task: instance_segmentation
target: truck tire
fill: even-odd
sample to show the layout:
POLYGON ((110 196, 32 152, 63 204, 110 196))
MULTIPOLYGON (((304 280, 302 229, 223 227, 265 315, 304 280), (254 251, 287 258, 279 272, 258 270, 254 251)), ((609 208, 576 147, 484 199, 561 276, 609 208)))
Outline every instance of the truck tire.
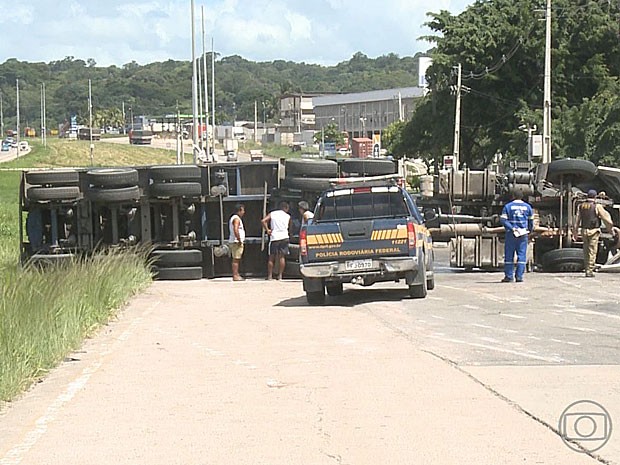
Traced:
POLYGON ((76 200, 80 195, 80 190, 78 186, 55 187, 43 187, 35 186, 27 189, 26 196, 30 201, 76 200))
POLYGON ((360 175, 373 176, 393 174, 396 173, 397 169, 395 163, 389 160, 373 159, 346 159, 341 162, 341 171, 345 173, 356 173, 360 175))
POLYGON ((308 192, 316 192, 320 193, 330 188, 331 184, 328 180, 324 178, 304 177, 287 177, 283 180, 282 185, 290 189, 294 189, 303 191, 308 192))
POLYGON ((307 177, 338 177, 338 165, 336 162, 329 160, 317 160, 295 159, 290 159, 285 162, 285 172, 287 177, 307 177))
POLYGON ((574 183, 579 183, 588 181, 594 178, 597 173, 597 167, 591 162, 587 160, 566 158, 566 159, 554 160, 548 165, 546 179, 554 184, 558 184, 562 178, 566 181, 570 181, 574 183))
POLYGON ((202 279, 203 275, 202 267, 176 267, 162 268, 154 267, 154 276, 156 280, 198 280, 202 279))
POLYGON ((119 187, 127 187, 136 186, 138 183, 138 171, 132 168, 102 168, 87 171, 87 179, 90 184, 96 187, 100 187, 104 188, 108 187, 112 188, 119 187))
POLYGON ((75 170, 42 170, 40 171, 30 171, 25 174, 26 181, 28 184, 52 187, 56 187, 75 186, 79 184, 79 173, 75 170))
POLYGON ((178 182, 199 181, 201 178, 201 171, 199 167, 194 165, 170 165, 168 166, 155 166, 149 168, 149 177, 154 181, 178 182))
POLYGON ((131 186, 133 187, 111 188, 90 188, 87 192, 87 198, 94 202, 119 202, 140 200, 140 191, 138 186, 131 186))
POLYGON ((167 183, 157 182, 150 185, 149 190, 150 197, 166 198, 173 197, 199 197, 202 192, 202 187, 200 183, 196 182, 175 182, 167 183))
POLYGON ((323 291, 317 291, 313 292, 306 292, 307 301, 309 305, 323 305, 325 302, 325 292, 323 291))
POLYGON ((330 296, 339 296, 343 294, 343 284, 341 283, 330 283, 326 285, 327 294, 330 296))
POLYGON ((192 249, 190 250, 156 250, 151 253, 151 257, 154 265, 161 268, 170 267, 177 267, 201 265, 203 258, 201 250, 192 249))
POLYGON ((576 272, 584 270, 584 257, 582 249, 574 248, 564 248, 562 249, 557 249, 546 252, 541 259, 543 271, 546 272, 576 272))

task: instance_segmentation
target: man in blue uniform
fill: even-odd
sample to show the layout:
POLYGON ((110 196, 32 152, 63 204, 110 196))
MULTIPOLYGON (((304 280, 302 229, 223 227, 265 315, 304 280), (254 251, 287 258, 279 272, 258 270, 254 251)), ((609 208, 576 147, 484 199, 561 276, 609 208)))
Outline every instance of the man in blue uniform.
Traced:
POLYGON ((513 278, 518 282, 522 282, 526 266, 526 258, 529 233, 533 230, 533 209, 527 202, 523 201, 523 197, 521 193, 516 193, 513 200, 504 206, 500 218, 501 223, 506 228, 504 267, 505 276, 501 282, 513 282, 513 278), (514 257, 516 251, 517 259, 516 273, 514 268, 514 257))

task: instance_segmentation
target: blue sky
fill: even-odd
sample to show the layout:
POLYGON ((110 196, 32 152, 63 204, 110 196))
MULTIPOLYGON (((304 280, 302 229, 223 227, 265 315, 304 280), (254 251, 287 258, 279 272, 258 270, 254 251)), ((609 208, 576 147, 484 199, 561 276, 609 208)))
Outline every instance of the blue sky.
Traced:
MULTIPOLYGON (((472 0, 195 0, 198 49, 200 53, 200 8, 204 5, 207 43, 214 37, 216 51, 224 56, 239 55, 254 61, 286 60, 331 65, 349 59, 357 50, 373 58, 391 52, 404 56, 428 49, 429 43, 416 40, 430 31, 423 26, 429 11, 437 12, 444 9, 458 15, 472 0)), ((32 0, 25 2, 0 0, 0 63, 12 58, 30 62, 58 60, 70 55, 85 60, 92 57, 100 66, 119 65, 135 61, 141 64, 170 59, 187 60, 191 59, 190 26, 190 0, 94 0, 66 1, 32 0)))

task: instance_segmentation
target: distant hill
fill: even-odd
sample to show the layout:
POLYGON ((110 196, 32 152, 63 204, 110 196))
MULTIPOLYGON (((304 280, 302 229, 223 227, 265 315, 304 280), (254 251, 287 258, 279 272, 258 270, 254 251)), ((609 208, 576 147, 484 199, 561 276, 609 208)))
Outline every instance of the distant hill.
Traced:
MULTIPOLYGON (((92 79, 93 112, 120 109, 124 101, 126 114, 142 115, 157 116, 176 112, 177 108, 183 113, 191 113, 191 62, 171 60, 142 65, 132 62, 122 66, 98 67, 93 60, 86 61, 72 57, 48 63, 31 63, 10 59, 0 65, 0 90, 3 96, 5 128, 15 124, 16 79, 19 79, 21 124, 39 128, 41 83, 45 83, 48 127, 52 128, 75 113, 82 122, 88 119, 88 79, 92 79)), ((215 68, 217 117, 219 121, 238 119, 250 120, 254 118, 254 101, 258 102, 259 120, 263 118, 263 103, 267 121, 278 121, 279 96, 287 92, 356 92, 417 85, 417 57, 400 57, 393 53, 373 59, 359 52, 349 59, 334 66, 324 66, 279 60, 270 62, 251 62, 239 56, 217 57, 215 68)), ((209 82, 211 75, 209 54, 207 58, 209 82)))

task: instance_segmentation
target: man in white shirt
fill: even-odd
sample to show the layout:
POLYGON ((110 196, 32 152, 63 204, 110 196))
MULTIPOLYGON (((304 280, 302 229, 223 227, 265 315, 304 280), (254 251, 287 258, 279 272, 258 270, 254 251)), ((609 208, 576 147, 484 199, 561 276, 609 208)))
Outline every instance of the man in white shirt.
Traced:
POLYGON ((289 204, 285 201, 281 201, 279 205, 279 210, 275 210, 266 215, 261 221, 263 227, 270 236, 267 280, 271 280, 276 257, 279 261, 278 279, 281 281, 285 267, 285 257, 289 252, 288 248, 289 242, 289 229, 291 221, 291 217, 289 213, 289 204))
POLYGON ((229 218, 229 229, 230 233, 229 237, 229 241, 231 249, 232 263, 232 275, 233 281, 242 281, 243 279, 239 273, 239 268, 244 250, 245 232, 242 218, 245 212, 245 208, 243 204, 235 204, 235 213, 229 218))

